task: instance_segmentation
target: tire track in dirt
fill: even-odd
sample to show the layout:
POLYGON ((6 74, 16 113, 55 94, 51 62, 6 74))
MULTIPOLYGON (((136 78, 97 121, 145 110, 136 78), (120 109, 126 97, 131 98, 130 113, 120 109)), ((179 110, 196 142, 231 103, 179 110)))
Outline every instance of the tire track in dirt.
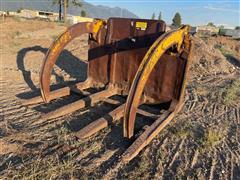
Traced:
MULTIPOLYGON (((152 172, 153 177, 163 177, 164 169, 164 163, 163 165, 164 161, 163 162, 164 158, 165 157, 160 157, 160 158, 156 155, 156 156, 153 160, 153 164, 154 166, 152 172)), ((159 150, 161 153, 166 151, 166 146, 168 143, 170 138, 167 136, 169 136, 169 132, 168 134, 167 132, 162 142, 157 145, 156 144, 155 150, 151 153, 153 154, 159 154, 159 150)), ((160 154, 161 156, 163 155, 161 154, 160 154)))
MULTIPOLYGON (((229 172, 227 170, 227 160, 226 156, 228 155, 220 153, 219 154, 219 158, 218 160, 220 165, 219 166, 220 171, 219 171, 220 173, 219 178, 222 179, 227 179, 227 173, 225 172, 229 172)), ((222 149, 221 147, 217 147, 219 153, 220 151, 221 153, 222 149)))
POLYGON ((163 174, 163 178, 165 178, 169 176, 169 177, 173 176, 171 169, 171 166, 169 165, 173 165, 172 164, 175 160, 179 153, 178 151, 179 151, 181 147, 184 142, 182 139, 180 141, 179 139, 176 143, 172 144, 172 143, 170 144, 174 146, 170 148, 172 149, 168 149, 168 155, 166 159, 163 161, 165 161, 163 166, 164 170, 163 174))
POLYGON ((217 161, 217 154, 216 149, 214 149, 213 156, 211 162, 211 166, 209 175, 208 179, 211 180, 216 179, 215 174, 216 167, 217 161))
POLYGON ((215 115, 216 115, 218 107, 219 106, 215 103, 213 103, 212 107, 213 105, 212 110, 212 114, 215 115))
POLYGON ((224 147, 226 147, 226 148, 232 156, 235 156, 239 161, 240 156, 237 152, 232 149, 232 146, 231 146, 229 141, 225 139, 223 143, 224 143, 224 147))
POLYGON ((234 164, 235 158, 233 154, 231 152, 231 172, 230 170, 231 174, 230 179, 234 179, 234 164))
POLYGON ((198 161, 199 154, 199 150, 197 148, 194 152, 194 153, 191 159, 192 159, 191 163, 190 164, 190 168, 193 169, 197 163, 198 161))
POLYGON ((235 119, 238 124, 240 124, 240 108, 235 108, 235 119))
MULTIPOLYGON (((202 106, 202 110, 200 114, 198 112, 198 115, 202 114, 202 118, 198 119, 201 121, 205 121, 205 119, 208 119, 215 123, 213 124, 218 124, 218 121, 221 119, 229 120, 233 119, 234 121, 238 123, 238 107, 237 109, 235 108, 225 106, 221 104, 215 103, 210 103, 205 101, 203 102, 197 102, 193 109, 191 109, 193 102, 188 102, 186 103, 186 107, 185 109, 193 111, 195 111, 194 113, 197 111, 195 110, 202 106)), ((216 156, 214 156, 213 160, 212 158, 212 163, 209 177, 210 179, 214 179, 218 175, 216 171, 220 171, 221 167, 220 169, 216 164, 220 164, 220 162, 216 159, 220 159, 216 156)), ((199 151, 195 151, 192 160, 191 165, 191 169, 194 168, 195 164, 197 164, 198 159, 199 151)), ((217 153, 222 151, 217 151, 215 150, 214 154, 219 154, 217 153)), ((236 154, 236 149, 235 152, 236 154)))
POLYGON ((6 108, 7 109, 3 108, 5 118, 9 118, 10 119, 15 117, 17 113, 20 117, 21 115, 21 113, 25 113, 27 111, 26 108, 20 106, 16 106, 13 108, 8 108, 10 109, 6 108))
POLYGON ((182 139, 181 140, 177 148, 177 149, 174 154, 171 160, 166 167, 169 168, 171 168, 178 157, 180 153, 182 150, 182 148, 184 144, 186 139, 184 138, 182 139))

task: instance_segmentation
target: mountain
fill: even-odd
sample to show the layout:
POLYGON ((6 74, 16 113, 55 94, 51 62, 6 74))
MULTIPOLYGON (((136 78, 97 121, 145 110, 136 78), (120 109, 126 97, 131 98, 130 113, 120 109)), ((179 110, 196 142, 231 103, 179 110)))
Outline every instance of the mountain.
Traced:
MULTIPOLYGON (((131 12, 129 10, 118 7, 114 7, 114 8, 106 6, 99 5, 95 5, 82 1, 83 6, 81 7, 76 7, 71 3, 69 3, 68 12, 68 14, 76 15, 80 15, 81 14, 81 10, 85 10, 87 13, 87 17, 98 18, 120 17, 133 18, 138 18, 138 16, 137 16, 131 12)), ((3 11, 16 11, 20 9, 30 9, 46 11, 58 12, 58 5, 53 5, 52 1, 50 0, 46 1, 46 0, 41 1, 37 0, 30 0, 32 1, 26 0, 21 0, 17 2, 16 0, 10 0, 6 1, 2 1, 1 4, 0 10, 3 11)))

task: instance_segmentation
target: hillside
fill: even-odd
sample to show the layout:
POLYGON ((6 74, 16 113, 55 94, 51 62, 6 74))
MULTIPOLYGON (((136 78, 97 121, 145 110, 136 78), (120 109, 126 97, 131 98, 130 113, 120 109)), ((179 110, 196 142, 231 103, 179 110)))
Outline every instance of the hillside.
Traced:
MULTIPOLYGON (((79 15, 81 14, 81 10, 85 10, 87 12, 87 16, 89 17, 98 18, 121 17, 136 18, 138 18, 136 15, 126 9, 123 9, 118 7, 110 8, 112 7, 102 6, 98 5, 98 6, 83 1, 83 7, 75 7, 70 3, 68 10, 68 13, 71 14, 75 15, 79 15)), ((9 1, 5 1, 1 2, 1 6, 0 10, 7 11, 16 11, 22 8, 25 9, 31 9, 49 11, 58 12, 58 5, 54 5, 53 6, 52 1, 44 1, 34 0, 30 1, 26 0, 21 0, 20 2, 16 3, 16 1, 12 0, 7 0, 9 1)))

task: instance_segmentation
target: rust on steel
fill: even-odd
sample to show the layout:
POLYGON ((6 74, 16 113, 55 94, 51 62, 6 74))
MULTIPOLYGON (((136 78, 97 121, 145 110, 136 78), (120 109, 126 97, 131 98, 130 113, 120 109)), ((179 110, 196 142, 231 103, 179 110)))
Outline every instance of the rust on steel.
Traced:
POLYGON ((144 132, 136 139, 130 147, 126 150, 122 156, 123 161, 127 161, 127 162, 131 160, 146 146, 151 142, 153 138, 157 136, 157 134, 167 126, 178 112, 180 111, 183 105, 184 104, 179 102, 176 108, 173 112, 169 111, 164 112, 152 125, 148 126, 144 132))
MULTIPOLYGON (((116 108, 112 111, 95 121, 94 121, 82 129, 74 135, 80 139, 88 138, 89 137, 103 129, 107 127, 108 127, 109 124, 115 122, 116 120, 120 120, 123 116, 124 112, 125 103, 116 108)), ((138 109, 138 113, 142 115, 147 116, 152 118, 156 118, 157 117, 156 115, 140 109, 138 109)))
MULTIPOLYGON (((70 95, 71 91, 73 91, 79 93, 79 92, 83 94, 84 94, 83 90, 88 88, 90 87, 90 83, 85 82, 81 82, 74 85, 66 87, 61 88, 50 92, 49 95, 49 99, 52 100, 56 99, 61 97, 70 95)), ((29 105, 41 103, 43 102, 42 96, 39 96, 32 98, 28 100, 26 100, 21 104, 25 105, 29 105)))
MULTIPOLYGON (((125 109, 124 122, 124 136, 130 138, 133 136, 134 131, 134 127, 137 109, 139 105, 145 85, 148 79, 150 74, 157 63, 159 61, 163 60, 161 57, 168 49, 174 46, 178 47, 177 48, 177 51, 180 55, 180 49, 182 46, 183 41, 185 36, 188 36, 188 32, 189 26, 185 26, 180 29, 171 31, 163 35, 157 39, 146 54, 143 60, 140 65, 138 70, 133 81, 131 88, 129 92, 125 109)), ((177 71, 174 69, 170 69, 169 74, 175 72, 177 71)), ((174 94, 172 98, 173 99, 178 99, 178 97, 174 97, 174 94)), ((165 84, 166 87, 169 84, 165 84)), ((171 87, 172 89, 176 87, 171 87)), ((165 60, 168 61, 170 60, 165 60)))
POLYGON ((94 22, 89 22, 79 23, 70 27, 53 42, 47 53, 43 64, 42 67, 40 75, 40 81, 41 91, 42 97, 44 102, 48 102, 51 100, 50 93, 50 78, 53 67, 58 57, 63 49, 70 41, 79 36, 86 33, 93 33, 93 35, 96 35, 99 29, 104 25, 104 21, 100 20, 98 20, 94 22))
POLYGON ((102 91, 101 91, 97 93, 91 95, 82 99, 72 103, 64 106, 54 111, 48 113, 42 116, 43 119, 50 119, 60 117, 78 110, 85 107, 85 106, 89 105, 89 106, 93 105, 98 102, 109 97, 114 95, 117 94, 117 90, 115 89, 107 89, 102 91))
POLYGON ((110 122, 113 122, 118 119, 122 117, 123 116, 124 108, 125 104, 123 104, 121 105, 109 113, 95 121, 91 123, 87 126, 80 130, 76 135, 79 139, 81 139, 89 137, 99 131, 105 128, 109 125, 110 122))
MULTIPOLYGON (((109 124, 115 122, 116 120, 120 120, 123 116, 124 111, 125 103, 124 103, 112 111, 100 118, 95 121, 94 121, 82 129, 74 135, 80 139, 88 138, 89 137, 101 130, 107 127, 108 127, 109 124)), ((153 114, 144 110, 140 109, 138 109, 137 112, 142 115, 145 116, 147 116, 151 118, 154 118, 159 117, 155 114, 153 114)))

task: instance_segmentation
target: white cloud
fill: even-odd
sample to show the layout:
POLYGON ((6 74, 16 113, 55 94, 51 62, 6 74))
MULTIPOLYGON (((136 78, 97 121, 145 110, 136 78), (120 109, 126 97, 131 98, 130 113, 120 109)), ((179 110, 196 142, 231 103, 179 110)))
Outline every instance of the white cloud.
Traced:
POLYGON ((226 12, 231 12, 240 14, 240 10, 234 9, 225 8, 219 7, 208 6, 210 5, 206 6, 203 7, 206 9, 216 11, 226 11, 224 12, 228 11, 226 12))

